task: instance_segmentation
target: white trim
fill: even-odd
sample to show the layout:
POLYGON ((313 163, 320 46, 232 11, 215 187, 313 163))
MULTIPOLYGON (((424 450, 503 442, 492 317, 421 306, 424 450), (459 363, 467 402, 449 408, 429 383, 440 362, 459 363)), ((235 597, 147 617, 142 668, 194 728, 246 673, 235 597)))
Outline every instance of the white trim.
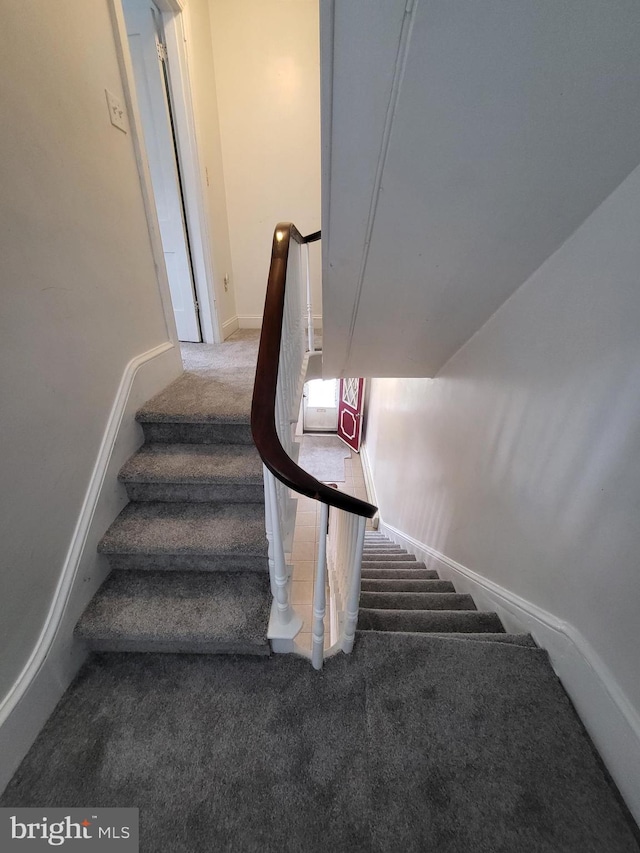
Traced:
POLYGON ((640 716, 618 684, 612 672, 585 638, 574 626, 480 575, 472 570, 381 520, 380 530, 433 568, 437 566, 443 579, 455 579, 457 591, 471 593, 479 606, 496 611, 508 630, 530 632, 541 648, 547 651, 553 667, 574 704, 584 724, 635 819, 640 823, 640 716))
MULTIPOLYGON (((379 505, 375 483, 373 476, 371 464, 367 452, 366 443, 362 442, 360 449, 360 458, 365 482, 365 486, 369 502, 379 507, 379 505)), ((378 530, 380 520, 379 511, 371 520, 373 530, 378 530)))
MULTIPOLYGON (((97 539, 104 530, 92 532, 92 525, 119 434, 125 424, 130 432, 140 429, 133 422, 134 411, 127 411, 133 403, 136 409, 142 402, 136 398, 131 400, 134 383, 141 368, 154 362, 150 376, 140 391, 143 398, 158 391, 181 372, 178 348, 171 341, 167 341, 129 360, 123 372, 109 415, 82 505, 45 622, 28 660, 0 704, 0 735, 5 752, 11 749, 12 757, 4 761, 0 777, 0 791, 8 779, 3 776, 13 771, 66 688, 83 658, 82 650, 70 649, 71 643, 69 638, 61 661, 51 651, 60 638, 59 633, 83 559, 97 560, 97 554, 85 554, 85 548, 91 532, 97 539), (30 702, 22 702, 28 691, 30 702), (40 697, 34 705, 33 696, 40 697)), ((82 592, 91 595, 90 572, 82 569, 82 592)), ((92 586, 97 587, 104 577, 97 572, 92 586)), ((81 613, 87 602, 83 600, 77 604, 81 613)), ((74 612, 69 630, 71 635, 76 617, 74 612)), ((129 456, 132 448, 127 446, 123 451, 129 456)), ((137 441, 135 437, 128 436, 128 443, 137 441)))
POLYGON ((166 342, 134 358, 129 362, 122 377, 101 443, 88 487, 47 618, 40 636, 28 661, 12 687, 0 703, 0 726, 5 722, 43 662, 54 639, 78 566, 115 442, 134 377, 141 365, 175 347, 172 342, 166 342))
MULTIPOLYGON (((180 166, 185 195, 184 201, 194 272, 194 284, 200 309, 200 318, 204 342, 220 343, 223 338, 216 306, 221 294, 216 294, 216 278, 214 274, 208 215, 205 200, 206 193, 198 151, 196 125, 191 92, 188 57, 182 12, 186 3, 180 0, 154 0, 161 9, 167 50, 172 105, 180 154, 180 166)), ((124 16, 121 0, 109 0, 117 53, 144 202, 154 260, 167 326, 168 335, 174 342, 178 340, 155 203, 135 85, 124 16)))
POLYGON ((237 315, 234 315, 233 317, 226 321, 222 324, 223 336, 224 341, 239 328, 239 323, 237 315))
POLYGON ((263 315, 244 315, 238 314, 237 317, 240 329, 260 329, 262 326, 263 315))
POLYGON ((184 203, 193 265, 194 283, 200 310, 200 319, 204 343, 222 343, 223 334, 217 308, 222 298, 218 281, 220 277, 215 275, 215 264, 210 237, 211 231, 206 200, 206 190, 198 144, 197 122, 192 97, 188 50, 188 35, 189 25, 188 12, 181 14, 175 12, 162 14, 168 59, 169 81, 184 194, 184 203))
POLYGON ((114 34, 114 38, 121 79, 128 115, 129 125, 139 176, 152 253, 168 336, 173 343, 178 343, 175 319, 166 269, 158 219, 148 162, 143 140, 142 122, 138 105, 124 16, 121 0, 108 0, 114 34))

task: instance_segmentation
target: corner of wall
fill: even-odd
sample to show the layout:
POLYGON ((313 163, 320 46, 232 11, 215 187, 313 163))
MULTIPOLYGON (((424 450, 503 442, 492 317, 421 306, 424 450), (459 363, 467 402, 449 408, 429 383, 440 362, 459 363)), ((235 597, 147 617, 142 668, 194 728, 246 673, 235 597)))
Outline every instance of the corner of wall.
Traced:
POLYGON ((170 340, 133 358, 124 370, 105 428, 94 466, 47 618, 27 663, 7 694, 0 701, 0 792, 4 789, 85 659, 86 651, 73 637, 74 625, 109 572, 106 562, 97 552, 97 545, 107 528, 127 502, 125 491, 116 478, 120 468, 142 443, 142 433, 134 415, 144 402, 181 374, 182 368, 179 350, 170 340))
POLYGON ((239 328, 239 319, 237 315, 235 315, 229 319, 222 324, 223 334, 223 340, 225 340, 239 328))

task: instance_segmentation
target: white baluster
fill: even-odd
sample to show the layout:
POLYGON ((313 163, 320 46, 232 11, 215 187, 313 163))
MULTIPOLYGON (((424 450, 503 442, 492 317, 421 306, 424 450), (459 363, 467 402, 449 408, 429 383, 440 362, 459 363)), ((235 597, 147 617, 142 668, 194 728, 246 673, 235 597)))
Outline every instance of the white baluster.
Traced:
POLYGON ((275 590, 274 595, 276 602, 279 622, 283 625, 289 624, 294 614, 289 599, 288 576, 283 546, 280 523, 278 516, 278 506, 275 477, 264 465, 265 490, 269 492, 268 505, 270 511, 273 546, 273 566, 275 590))
POLYGON ((263 465, 264 475, 263 474, 264 482, 265 518, 266 535, 268 544, 268 561, 270 580, 271 594, 275 598, 277 589, 275 581, 275 571, 274 548, 272 520, 271 498, 269 489, 266 480, 267 474, 267 470, 263 465))
POLYGON ((309 352, 314 352, 315 348, 314 336, 313 315, 310 272, 309 249, 309 244, 304 244, 305 254, 306 278, 307 323, 307 331, 308 339, 307 344, 309 352))
POLYGON ((314 588, 312 639, 312 664, 315 669, 321 669, 324 656, 324 620, 326 608, 326 564, 328 505, 323 503, 321 507, 320 524, 320 535, 319 539, 316 574, 314 588))
POLYGON ((347 601, 344 639, 342 648, 345 653, 350 653, 353 648, 357 623, 361 581, 361 567, 366 521, 365 517, 358 517, 357 525, 355 529, 356 539, 351 570, 350 587, 347 601))

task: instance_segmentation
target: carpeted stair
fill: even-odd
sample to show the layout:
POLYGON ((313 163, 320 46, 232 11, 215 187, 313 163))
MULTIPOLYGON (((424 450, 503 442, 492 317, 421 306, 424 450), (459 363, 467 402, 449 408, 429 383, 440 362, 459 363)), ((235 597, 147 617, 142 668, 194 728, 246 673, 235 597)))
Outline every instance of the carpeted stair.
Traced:
POLYGON ((108 558, 112 571, 78 622, 76 633, 91 649, 99 651, 269 654, 267 631, 270 602, 261 461, 250 439, 248 387, 253 377, 255 350, 226 344, 216 348, 192 348, 197 368, 185 374, 143 407, 137 416, 146 442, 119 472, 130 501, 103 537, 98 550, 108 558), (197 359, 210 355, 213 371, 198 369, 197 359))
POLYGON ((362 563, 362 581, 358 622, 358 631, 427 633, 456 638, 500 642, 528 646, 536 646, 530 635, 507 635, 496 612, 478 612, 472 597, 467 594, 458 594, 450 581, 439 580, 437 572, 427 569, 425 564, 379 532, 366 532, 362 563))

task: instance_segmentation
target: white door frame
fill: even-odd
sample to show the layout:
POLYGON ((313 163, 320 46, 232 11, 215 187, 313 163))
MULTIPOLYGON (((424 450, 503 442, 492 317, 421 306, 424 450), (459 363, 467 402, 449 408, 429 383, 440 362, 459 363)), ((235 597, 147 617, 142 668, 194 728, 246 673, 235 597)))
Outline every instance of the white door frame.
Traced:
MULTIPOLYGON (((217 308, 222 296, 216 292, 216 278, 214 274, 208 215, 196 136, 196 124, 191 93, 184 10, 187 0, 153 0, 162 13, 169 67, 170 91, 174 116, 184 194, 185 213, 192 257, 195 289, 199 307, 203 339, 204 343, 222 343, 223 334, 217 308)), ((140 178, 154 257, 169 337, 177 343, 177 337, 160 233, 143 136, 124 17, 121 0, 109 0, 121 73, 140 178)))

